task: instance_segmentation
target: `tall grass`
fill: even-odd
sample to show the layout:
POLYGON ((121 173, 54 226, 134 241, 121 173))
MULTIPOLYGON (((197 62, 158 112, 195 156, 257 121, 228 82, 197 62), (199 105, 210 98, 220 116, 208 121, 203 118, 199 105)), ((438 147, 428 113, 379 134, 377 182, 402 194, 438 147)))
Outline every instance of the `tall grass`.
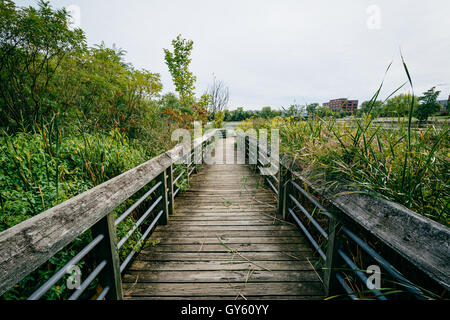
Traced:
MULTIPOLYGON (((421 129, 412 129, 411 122, 415 96, 414 91, 407 121, 400 119, 396 127, 386 129, 381 124, 375 125, 373 116, 369 113, 361 118, 356 118, 343 122, 338 122, 332 118, 316 118, 305 121, 297 121, 292 118, 275 118, 271 120, 253 119, 243 122, 240 127, 245 130, 249 128, 264 129, 276 128, 280 130, 281 152, 295 158, 302 175, 327 186, 338 193, 344 185, 346 192, 361 192, 384 198, 401 204, 420 214, 449 226, 448 216, 449 198, 449 130, 447 122, 440 126, 432 126, 421 129)), ((383 85, 382 83, 370 101, 372 105, 378 98, 383 85)), ((409 84, 413 90, 412 81, 406 64, 402 59, 409 84)), ((389 94, 386 100, 404 86, 404 84, 389 94)))

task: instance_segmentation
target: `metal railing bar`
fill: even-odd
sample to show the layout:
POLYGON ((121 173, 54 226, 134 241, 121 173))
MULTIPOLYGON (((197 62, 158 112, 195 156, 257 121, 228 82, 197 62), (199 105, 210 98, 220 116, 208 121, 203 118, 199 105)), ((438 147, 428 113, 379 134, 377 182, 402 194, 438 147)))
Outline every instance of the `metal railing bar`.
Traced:
POLYGON ((331 213, 327 210, 319 203, 312 197, 302 188, 298 185, 295 181, 291 180, 292 185, 298 190, 308 199, 317 207, 323 212, 329 216, 331 216, 331 213))
POLYGON ((118 218, 115 220, 114 225, 116 226, 124 220, 136 207, 140 204, 152 193, 163 183, 160 181, 154 185, 151 189, 138 200, 129 208, 118 218))
POLYGON ((92 282, 107 264, 107 260, 103 260, 90 274, 82 283, 78 289, 67 299, 69 300, 77 300, 79 297, 92 282))
POLYGON ((97 300, 103 300, 108 292, 109 292, 110 288, 111 287, 108 286, 104 287, 102 291, 96 299, 97 300))
POLYGON ((43 296, 47 291, 63 277, 67 272, 68 267, 72 266, 76 264, 94 248, 98 243, 104 239, 104 235, 100 234, 95 238, 87 245, 74 257, 63 267, 61 268, 49 279, 29 297, 28 300, 37 300, 43 296))
MULTIPOLYGON (((140 245, 147 237, 156 224, 158 220, 159 220, 163 213, 163 210, 161 210, 150 225, 142 236, 137 243, 136 246, 140 245)), ((136 252, 133 248, 132 250, 123 262, 120 267, 120 272, 123 272, 132 258, 136 253, 136 252)))
POLYGON ((336 273, 335 275, 338 281, 341 285, 348 295, 352 300, 359 300, 359 299, 354 293, 348 286, 345 282, 343 278, 340 273, 336 273))
POLYGON ((277 182, 275 183, 279 183, 279 181, 277 177, 275 175, 271 174, 270 176, 277 182))
POLYGON ((258 154, 260 157, 265 159, 266 161, 267 159, 268 164, 270 162, 268 157, 262 153, 262 152, 258 150, 258 154))
POLYGON ((275 193, 278 195, 278 191, 267 177, 265 177, 266 180, 275 193))
POLYGON ((195 167, 193 167, 188 174, 189 177, 195 169, 195 167))
POLYGON ((326 261, 326 256, 325 254, 318 244, 314 239, 311 234, 310 234, 302 223, 290 207, 288 210, 298 225, 302 230, 307 237, 310 242, 319 254, 324 261, 326 261))
POLYGON ((177 177, 173 182, 173 185, 175 185, 175 184, 182 176, 185 172, 185 170, 183 170, 177 177))
MULTIPOLYGON (((366 276, 350 258, 340 249, 338 249, 338 253, 349 267, 354 271, 363 283, 363 284, 367 286, 368 280, 366 276)), ((383 296, 381 292, 377 290, 372 290, 372 288, 368 288, 373 291, 371 292, 376 295, 377 299, 382 300, 387 300, 387 298, 383 296)))
POLYGON ((259 155, 267 161, 267 163, 265 163, 261 162, 258 158, 258 161, 263 165, 268 165, 273 166, 275 170, 279 170, 279 167, 270 161, 270 158, 268 158, 264 156, 259 152, 259 155))
POLYGON ((264 155, 259 151, 260 152, 258 152, 260 156, 266 160, 268 162, 265 165, 269 164, 275 168, 277 170, 279 170, 279 167, 278 166, 274 164, 270 161, 271 159, 264 155))
POLYGON ((328 239, 328 235, 325 231, 317 222, 308 212, 299 202, 296 198, 291 195, 293 194, 289 194, 290 199, 291 199, 294 203, 304 214, 308 219, 320 233, 327 239, 328 239))
POLYGON ((178 187, 176 191, 175 191, 173 196, 175 197, 179 191, 181 189, 179 188, 178 187))
POLYGON ((119 242, 117 246, 119 250, 122 246, 136 230, 145 220, 147 217, 163 198, 162 196, 159 196, 155 201, 149 208, 141 217, 135 224, 119 242))
POLYGON ((368 254, 374 259, 390 274, 400 282, 404 285, 407 290, 415 295, 420 299, 425 299, 421 290, 416 287, 389 263, 374 250, 364 241, 351 231, 345 227, 342 227, 343 232, 345 233, 357 244, 368 254))

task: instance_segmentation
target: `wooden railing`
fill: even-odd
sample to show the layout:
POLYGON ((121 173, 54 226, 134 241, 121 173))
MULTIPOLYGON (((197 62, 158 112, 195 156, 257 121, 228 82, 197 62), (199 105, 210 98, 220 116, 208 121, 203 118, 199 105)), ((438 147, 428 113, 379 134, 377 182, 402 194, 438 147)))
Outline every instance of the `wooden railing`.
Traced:
POLYGON ((330 194, 323 188, 309 182, 293 169, 295 163, 286 160, 272 159, 270 151, 260 146, 256 137, 239 133, 241 141, 245 141, 245 162, 253 165, 255 170, 259 171, 268 165, 278 169, 277 175, 265 173, 264 180, 278 197, 278 217, 294 222, 305 235, 315 252, 317 259, 316 267, 323 270, 323 281, 327 296, 338 296, 352 299, 369 298, 384 300, 391 298, 400 299, 404 298, 429 299, 449 298, 450 280, 450 229, 392 202, 361 194, 350 193, 336 196, 330 194), (380 268, 382 283, 382 288, 376 288, 366 267, 373 265, 380 268), (389 257, 390 262, 382 256, 389 257))
POLYGON ((200 153, 203 158, 212 146, 213 138, 221 131, 213 130, 201 137, 195 139, 190 143, 178 145, 173 149, 158 156, 94 188, 87 191, 9 229, 0 233, 0 296, 63 249, 88 230, 92 231, 92 240, 68 262, 34 292, 28 299, 36 300, 42 297, 66 275, 69 270, 90 254, 95 257, 96 264, 91 272, 77 288, 69 298, 73 300, 80 297, 94 279, 98 279, 102 289, 96 299, 122 299, 121 274, 131 262, 138 248, 147 238, 157 224, 165 225, 173 211, 174 199, 181 189, 176 187, 178 181, 191 175, 196 168, 196 164, 192 157, 200 153), (116 227, 121 223, 140 205, 150 197, 154 201, 129 231, 117 242, 116 227), (137 243, 121 263, 119 257, 119 250, 139 228, 148 225, 137 243), (154 185, 129 208, 116 219, 113 211, 120 205, 139 191, 150 184, 154 185), (181 158, 186 160, 186 165, 180 166, 177 174, 174 168, 181 158), (155 217, 149 224, 150 213, 155 217))

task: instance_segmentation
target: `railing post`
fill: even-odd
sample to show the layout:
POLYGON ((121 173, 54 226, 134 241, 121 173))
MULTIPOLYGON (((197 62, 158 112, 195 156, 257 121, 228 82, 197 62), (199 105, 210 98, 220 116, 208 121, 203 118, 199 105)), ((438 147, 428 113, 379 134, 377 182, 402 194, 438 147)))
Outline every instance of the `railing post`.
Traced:
POLYGON ((280 174, 279 181, 279 202, 278 211, 283 220, 288 220, 289 215, 290 201, 291 203, 289 196, 292 192, 292 186, 291 182, 292 178, 292 174, 289 168, 285 168, 287 173, 282 174, 282 169, 283 167, 280 162, 279 167, 280 174))
POLYGON ((284 186, 286 183, 285 174, 283 174, 283 170, 284 168, 280 163, 278 173, 278 192, 277 203, 278 207, 277 214, 279 217, 283 217, 283 211, 284 193, 285 189, 284 186))
POLYGON ((249 136, 245 136, 244 148, 245 160, 245 164, 249 164, 249 136))
POLYGON ((172 165, 166 169, 167 173, 167 186, 168 190, 167 194, 168 202, 168 214, 171 215, 174 213, 174 202, 173 183, 174 178, 173 175, 173 165, 172 165))
POLYGON ((337 265, 338 256, 337 253, 339 246, 339 242, 337 234, 338 222, 337 218, 333 216, 329 218, 329 229, 327 247, 324 275, 325 294, 328 297, 335 294, 339 285, 336 277, 337 265))
POLYGON ((103 218, 92 227, 92 234, 94 238, 99 234, 103 234, 104 238, 96 247, 95 257, 98 263, 106 260, 107 263, 104 269, 99 276, 101 285, 105 288, 109 286, 109 290, 105 297, 108 300, 123 300, 120 266, 120 261, 117 248, 117 240, 114 222, 114 214, 111 212, 103 218))
POLYGON ((167 225, 169 217, 168 214, 169 211, 168 206, 168 198, 166 172, 167 168, 156 178, 156 182, 162 181, 162 185, 159 187, 155 193, 156 197, 162 196, 162 200, 159 203, 157 207, 157 214, 161 210, 163 210, 163 213, 158 222, 159 225, 167 225))
POLYGON ((258 160, 259 158, 259 139, 257 135, 256 140, 256 153, 255 158, 256 162, 254 166, 254 171, 257 172, 258 170, 259 164, 258 160))

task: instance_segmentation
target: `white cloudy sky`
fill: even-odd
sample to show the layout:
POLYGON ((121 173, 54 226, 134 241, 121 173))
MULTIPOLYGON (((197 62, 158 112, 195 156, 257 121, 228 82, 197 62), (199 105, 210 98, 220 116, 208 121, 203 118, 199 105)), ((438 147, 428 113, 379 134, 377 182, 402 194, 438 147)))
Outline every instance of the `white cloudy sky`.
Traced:
MULTIPOLYGON (((401 48, 413 78, 415 92, 419 94, 433 86, 438 86, 443 100, 450 94, 450 1, 446 0, 370 0, 299 0, 295 1, 241 0, 204 1, 162 0, 51 0, 52 5, 58 7, 79 6, 81 26, 90 45, 103 41, 110 46, 114 43, 127 51, 127 60, 135 65, 161 74, 165 92, 174 90, 170 75, 164 62, 163 48, 170 48, 171 41, 179 34, 194 41, 191 69, 197 77, 196 92, 199 96, 212 80, 213 73, 227 84, 230 90, 230 109, 240 106, 250 109, 257 109, 269 105, 274 107, 287 106, 295 101, 300 104, 327 101, 331 98, 346 97, 363 101, 369 99, 381 81, 386 67, 393 60, 393 65, 385 83, 384 97, 406 80, 399 53, 401 48), (376 14, 377 7, 380 13, 378 21, 376 14)), ((15 1, 19 5, 34 5, 36 1, 15 1)))

